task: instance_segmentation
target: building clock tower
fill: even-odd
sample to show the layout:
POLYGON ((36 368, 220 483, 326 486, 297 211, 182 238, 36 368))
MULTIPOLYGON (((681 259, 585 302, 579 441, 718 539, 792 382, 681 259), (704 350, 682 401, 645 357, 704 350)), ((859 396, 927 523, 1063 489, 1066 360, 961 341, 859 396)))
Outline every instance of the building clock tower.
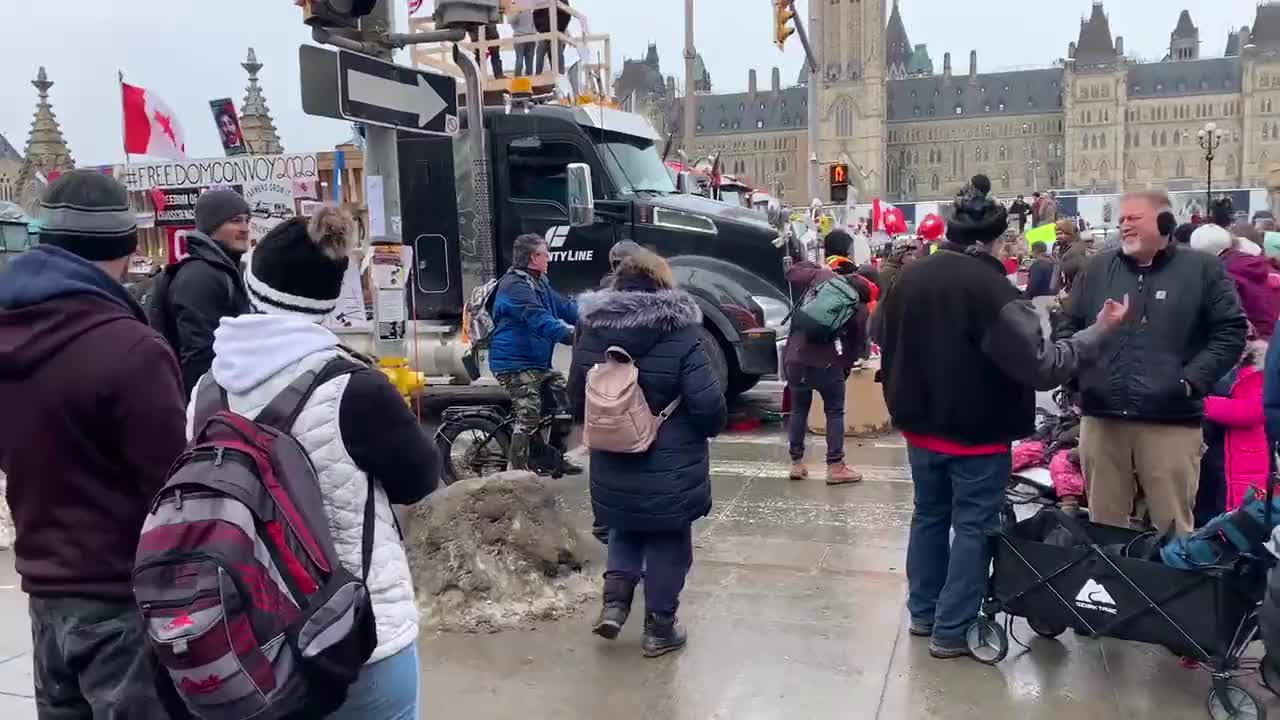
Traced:
MULTIPOLYGON (((818 91, 819 143, 816 151, 821 177, 828 178, 827 168, 834 163, 848 163, 850 171, 850 183, 862 203, 884 193, 885 103, 886 93, 885 0, 809 0, 817 5, 818 30, 815 49, 819 63, 818 91)), ((831 195, 824 179, 826 199, 831 195)))

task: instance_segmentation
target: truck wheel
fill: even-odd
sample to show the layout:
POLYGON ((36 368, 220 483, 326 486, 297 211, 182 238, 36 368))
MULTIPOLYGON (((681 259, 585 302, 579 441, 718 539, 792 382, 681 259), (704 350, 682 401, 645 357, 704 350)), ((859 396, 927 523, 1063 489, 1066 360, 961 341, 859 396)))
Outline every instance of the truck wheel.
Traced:
POLYGON ((730 389, 729 380, 729 369, 726 355, 718 337, 703 325, 698 330, 701 343, 712 370, 718 381, 722 390, 728 394, 730 389))
POLYGON ((727 396, 730 398, 735 398, 750 390, 760 382, 762 376, 754 375, 749 375, 738 372, 733 372, 729 379, 727 396))

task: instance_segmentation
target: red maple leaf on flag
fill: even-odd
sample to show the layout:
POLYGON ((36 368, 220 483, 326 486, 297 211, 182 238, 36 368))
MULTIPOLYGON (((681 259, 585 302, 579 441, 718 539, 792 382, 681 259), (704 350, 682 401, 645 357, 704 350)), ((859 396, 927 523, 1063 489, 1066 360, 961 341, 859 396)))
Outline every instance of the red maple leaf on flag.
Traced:
POLYGON ((158 111, 154 113, 154 120, 161 130, 172 142, 176 147, 177 143, 176 135, 172 127, 172 119, 168 116, 158 111))

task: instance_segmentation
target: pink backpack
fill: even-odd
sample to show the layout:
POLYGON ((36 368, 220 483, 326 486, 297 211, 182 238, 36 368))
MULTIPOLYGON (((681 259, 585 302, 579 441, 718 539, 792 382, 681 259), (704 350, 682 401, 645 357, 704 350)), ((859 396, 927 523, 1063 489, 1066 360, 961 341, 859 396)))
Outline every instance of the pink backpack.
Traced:
POLYGON ((584 442, 589 449, 632 454, 646 452, 653 444, 662 425, 678 408, 682 398, 677 397, 656 418, 652 413, 638 381, 639 372, 630 354, 622 347, 612 346, 605 351, 605 362, 597 364, 588 371, 586 387, 584 442))

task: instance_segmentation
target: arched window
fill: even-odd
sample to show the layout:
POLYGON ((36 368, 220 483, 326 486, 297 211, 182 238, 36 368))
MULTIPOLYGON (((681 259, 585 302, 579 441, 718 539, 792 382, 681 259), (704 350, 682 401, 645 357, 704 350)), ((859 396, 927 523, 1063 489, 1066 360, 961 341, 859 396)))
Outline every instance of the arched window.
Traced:
POLYGON ((932 191, 937 192, 940 186, 938 174, 933 174, 931 178, 930 185, 932 191))
POLYGON ((975 147, 974 158, 975 162, 981 162, 982 158, 982 151, 981 147, 975 147))
POLYGON ((1106 149, 1107 141, 1107 137, 1106 133, 1102 133, 1100 137, 1100 145, 1101 149, 1106 149))
POLYGON ((1137 168, 1135 160, 1129 160, 1126 165, 1126 178, 1136 178, 1137 174, 1137 168))
POLYGON ((1001 176, 1001 185, 1002 189, 1008 189, 1010 182, 1008 173, 1004 172, 1001 176))
POLYGON ((1168 142, 1167 139, 1167 135, 1165 131, 1161 131, 1160 138, 1160 146, 1163 147, 1167 146, 1168 142))
POLYGON ((1007 161, 1008 157, 1007 150, 1004 145, 1000 145, 998 151, 998 157, 999 161, 1007 161))
POLYGON ((853 134, 852 124, 853 120, 851 104, 848 98, 843 98, 837 101, 835 112, 837 136, 846 137, 853 134))
POLYGON ((912 160, 913 164, 919 164, 919 156, 918 149, 912 151, 912 160))
POLYGON ((1181 143, 1181 134, 1178 130, 1173 133, 1173 144, 1178 147, 1181 143))
POLYGON ((7 202, 13 202, 15 198, 13 183, 8 177, 0 177, 0 201, 7 202))
POLYGON ((1155 130, 1152 131, 1151 146, 1156 148, 1158 145, 1158 136, 1155 130))
POLYGON ((1185 163, 1183 159, 1179 158, 1176 164, 1176 177, 1185 177, 1186 175, 1185 163))

